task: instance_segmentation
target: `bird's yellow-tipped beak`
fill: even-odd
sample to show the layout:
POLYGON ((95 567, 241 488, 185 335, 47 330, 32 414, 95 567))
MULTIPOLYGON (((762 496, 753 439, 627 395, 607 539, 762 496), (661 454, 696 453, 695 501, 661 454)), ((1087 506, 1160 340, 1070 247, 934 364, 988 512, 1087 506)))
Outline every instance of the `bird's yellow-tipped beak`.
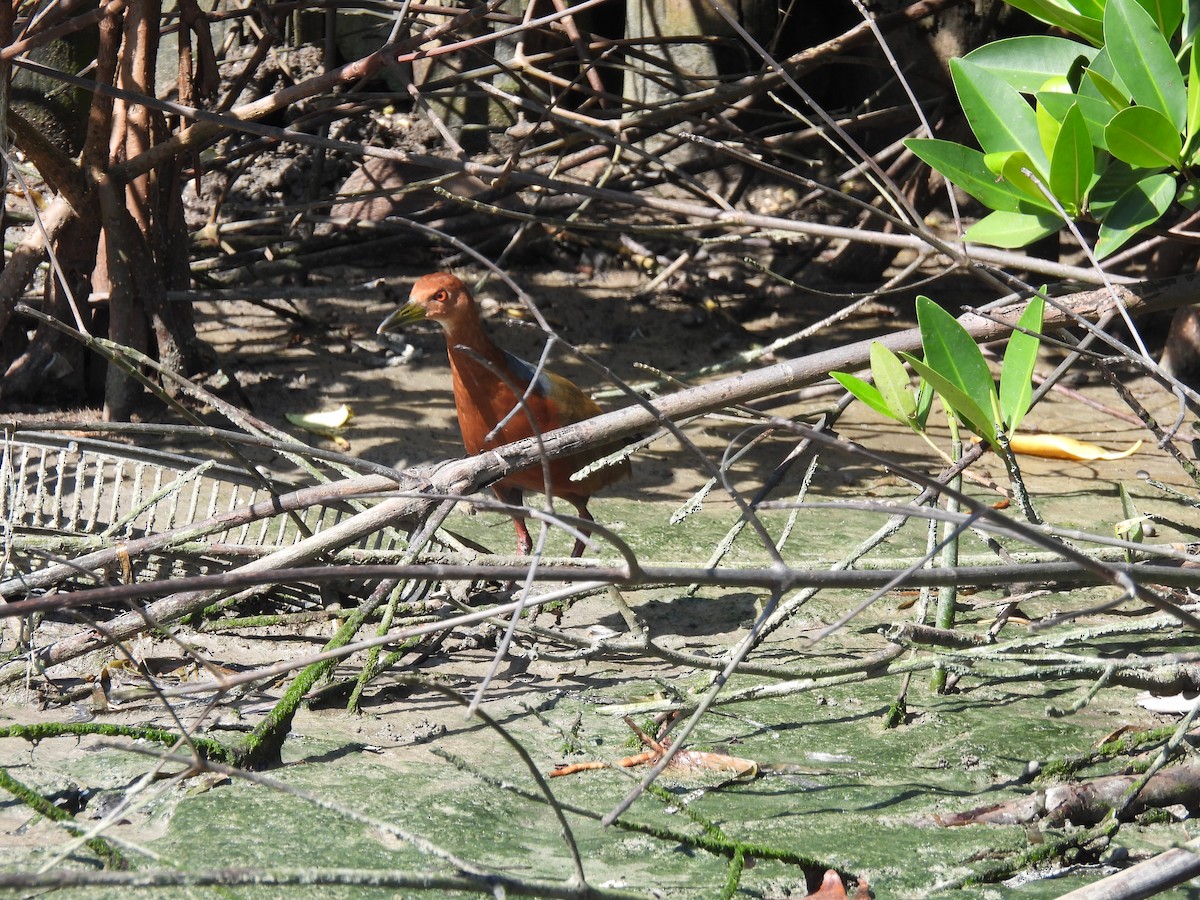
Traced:
POLYGON ((416 303, 407 302, 393 312, 381 322, 377 329, 377 334, 393 333, 401 330, 404 326, 425 319, 425 308, 416 303))

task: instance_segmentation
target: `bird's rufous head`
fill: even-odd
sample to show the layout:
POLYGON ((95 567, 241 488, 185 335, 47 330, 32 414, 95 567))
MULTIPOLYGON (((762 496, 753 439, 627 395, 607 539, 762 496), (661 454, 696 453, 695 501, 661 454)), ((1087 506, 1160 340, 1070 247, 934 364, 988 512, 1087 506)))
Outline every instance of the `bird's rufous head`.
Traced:
POLYGON ((377 335, 398 331, 406 325, 424 319, 435 321, 449 331, 457 324, 471 318, 478 319, 478 308, 468 289, 458 277, 441 272, 425 275, 417 280, 412 289, 408 301, 388 316, 377 328, 377 335))

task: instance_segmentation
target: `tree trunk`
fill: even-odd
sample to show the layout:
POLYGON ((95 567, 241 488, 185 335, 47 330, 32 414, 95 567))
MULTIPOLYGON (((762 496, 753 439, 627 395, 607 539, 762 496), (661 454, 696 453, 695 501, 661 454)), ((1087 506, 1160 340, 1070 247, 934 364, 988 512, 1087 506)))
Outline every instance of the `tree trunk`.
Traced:
MULTIPOLYGON (((189 280, 178 162, 174 161, 124 184, 110 177, 113 167, 143 153, 169 136, 165 121, 146 105, 93 93, 89 107, 54 131, 61 115, 31 123, 14 115, 15 142, 64 201, 46 209, 45 232, 33 231, 13 259, 13 269, 0 278, 0 333, 5 349, 0 399, 4 403, 55 401, 68 404, 103 403, 106 419, 126 419, 142 395, 142 388, 119 367, 110 365, 102 378, 92 376, 106 366, 60 331, 40 325, 26 345, 26 323, 9 313, 28 283, 47 236, 56 263, 42 296, 45 310, 61 321, 150 356, 174 372, 188 373, 194 366, 197 347, 190 306, 165 303, 166 290, 186 286, 189 280), (86 134, 79 151, 77 134, 86 134), (70 156, 80 151, 78 163, 70 156)), ((137 94, 154 95, 162 0, 130 0, 123 10, 111 11, 94 25, 68 35, 90 51, 95 82, 137 94)))

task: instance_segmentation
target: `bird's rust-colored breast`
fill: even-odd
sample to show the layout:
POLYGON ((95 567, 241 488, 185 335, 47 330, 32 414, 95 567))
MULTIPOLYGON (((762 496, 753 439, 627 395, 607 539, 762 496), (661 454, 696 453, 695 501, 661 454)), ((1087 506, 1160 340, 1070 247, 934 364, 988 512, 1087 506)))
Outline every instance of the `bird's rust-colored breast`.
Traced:
MULTIPOLYGON (((475 355, 451 348, 450 355, 456 406, 464 444, 468 453, 474 454, 585 420, 601 413, 601 408, 568 379, 544 370, 538 374, 532 365, 504 353, 504 374, 512 387, 491 370, 498 362, 492 359, 485 366, 475 355), (488 436, 502 420, 504 425, 489 441, 488 436), (526 390, 536 372, 537 378, 533 390, 526 390), (519 401, 512 386, 523 391, 519 401)), ((550 478, 553 491, 560 496, 587 496, 630 473, 629 461, 603 469, 580 481, 571 481, 571 474, 616 450, 622 445, 614 443, 578 454, 550 461, 550 478)), ((504 479, 501 485, 539 491, 545 490, 543 465, 537 464, 504 479)))

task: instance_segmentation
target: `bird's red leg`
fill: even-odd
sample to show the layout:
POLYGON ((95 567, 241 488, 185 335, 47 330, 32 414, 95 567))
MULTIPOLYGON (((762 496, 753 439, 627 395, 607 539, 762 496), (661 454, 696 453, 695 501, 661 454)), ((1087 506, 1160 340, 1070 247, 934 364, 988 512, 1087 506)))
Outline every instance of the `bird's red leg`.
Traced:
MULTIPOLYGON (((571 501, 576 508, 580 517, 590 522, 595 522, 594 518, 587 508, 587 498, 571 499, 571 501)), ((571 554, 571 558, 577 558, 581 556, 586 545, 582 539, 577 539, 571 554)), ((590 537, 591 533, 591 529, 581 528, 580 530, 585 536, 590 537)))
MULTIPOLYGON (((517 555, 524 556, 531 554, 533 543, 526 525, 525 517, 513 512, 513 520, 517 538, 517 555)), ((523 503, 523 493, 520 489, 493 487, 494 492, 500 501, 507 505, 519 508, 523 503)))

